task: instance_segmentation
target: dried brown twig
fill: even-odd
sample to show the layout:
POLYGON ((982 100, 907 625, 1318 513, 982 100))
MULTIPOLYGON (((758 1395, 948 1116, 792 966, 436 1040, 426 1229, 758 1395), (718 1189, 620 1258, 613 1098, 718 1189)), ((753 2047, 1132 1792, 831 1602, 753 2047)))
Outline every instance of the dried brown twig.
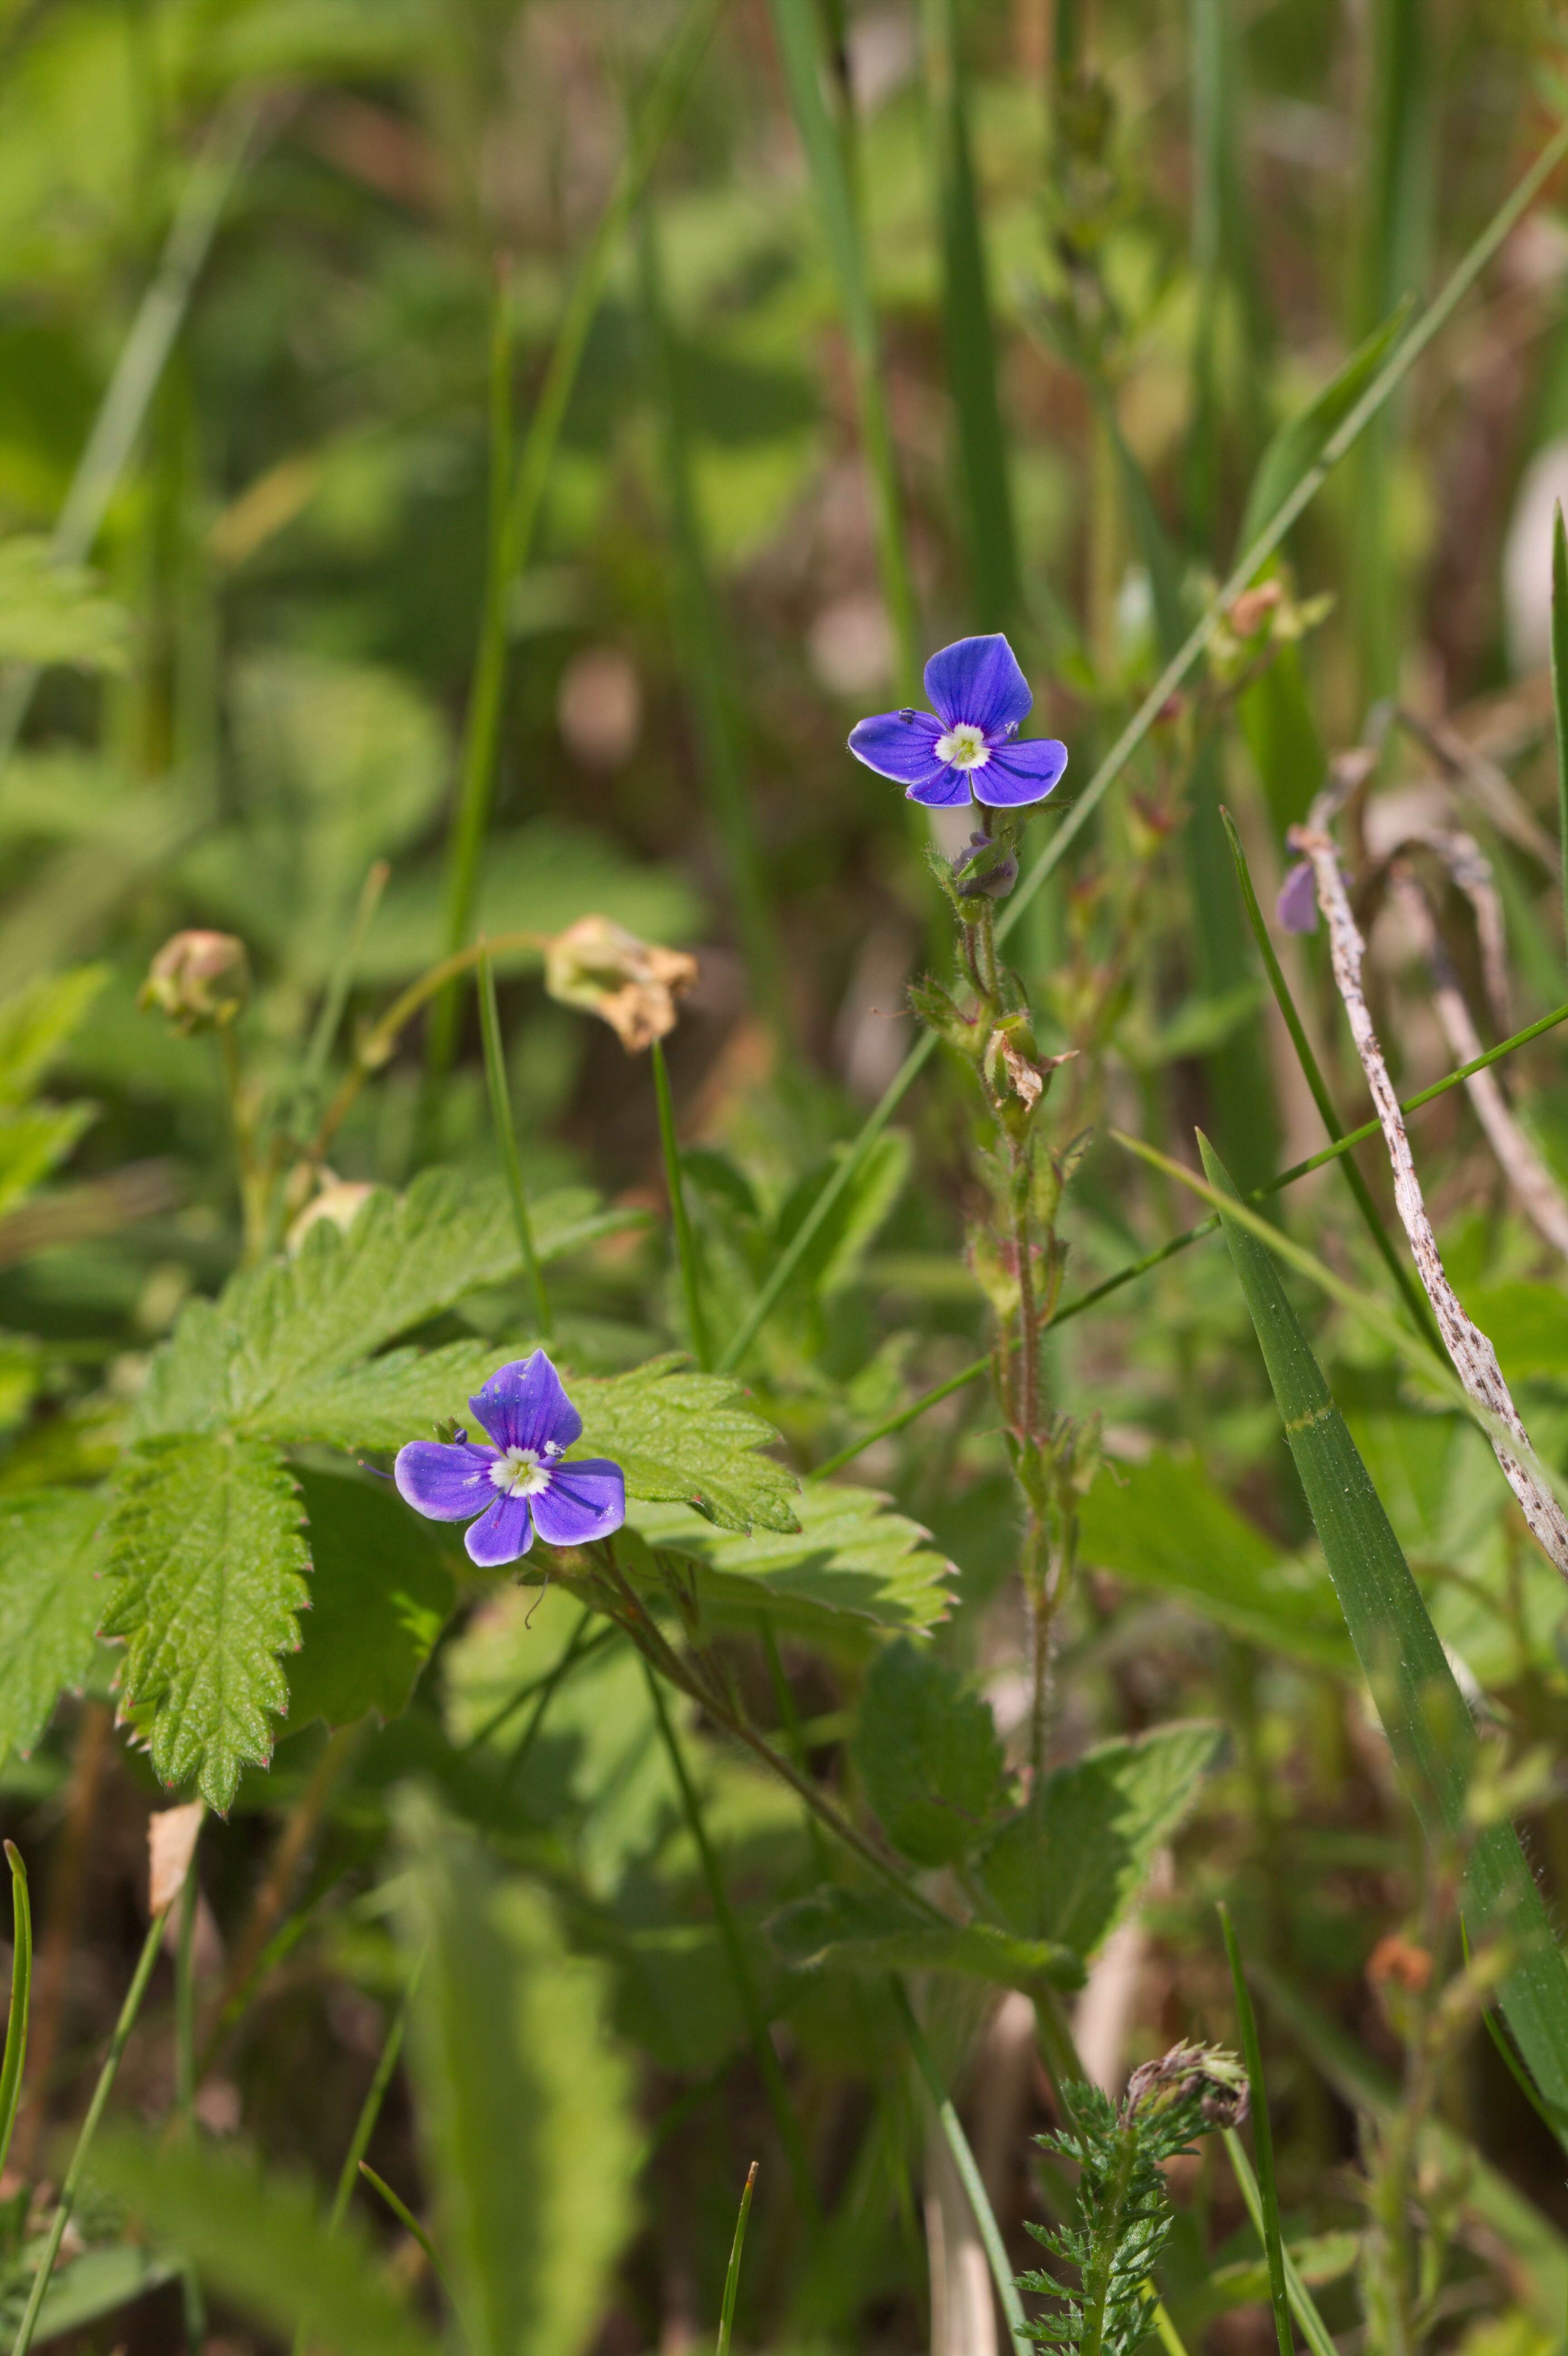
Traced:
POLYGON ((1488 1339, 1467 1314, 1447 1277, 1425 1206, 1402 1113, 1363 992, 1361 976, 1366 947, 1353 916, 1329 826, 1337 810, 1369 774, 1376 755, 1363 748, 1336 763, 1329 785, 1314 804, 1307 825, 1291 829, 1289 841, 1312 864, 1318 903, 1328 931, 1333 971, 1389 1153, 1393 1176, 1395 1203, 1445 1345, 1467 1396, 1514 1437, 1525 1462, 1494 1435, 1493 1451, 1531 1530, 1557 1569, 1568 1577, 1568 1519, 1536 1465, 1533 1451, 1488 1339))

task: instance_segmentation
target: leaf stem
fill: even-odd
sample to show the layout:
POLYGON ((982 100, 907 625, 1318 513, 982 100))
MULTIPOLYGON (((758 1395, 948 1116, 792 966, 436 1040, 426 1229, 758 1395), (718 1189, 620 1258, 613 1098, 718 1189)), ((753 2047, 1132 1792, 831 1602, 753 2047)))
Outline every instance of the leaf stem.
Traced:
POLYGON ((27 2356, 44 2297, 55 2266, 93 2138, 116 2079, 120 2063, 139 2012, 155 1963, 166 1914, 166 1907, 153 1916, 91 2103, 75 2144, 46 2243, 32 2281, 27 2304, 13 2347, 12 2356, 27 2356))
POLYGON ((6 1839, 4 1849, 12 1878, 14 1934, 11 1992, 3 2063, 0 2067, 0 2173, 5 2169, 18 2109, 27 2047, 32 1966, 32 1933, 30 1899, 26 1866, 16 1845, 6 1839))
POLYGON ((1230 1911, 1222 1901, 1218 1908, 1232 1984, 1241 2043, 1248 2078, 1259 2198, 1275 2324, 1281 2356, 1295 2356, 1288 2297, 1284 2268, 1284 2251, 1275 2174, 1271 2120, 1255 2019, 1230 1911))
POLYGON ((451 2306, 456 2310, 450 2283, 429 2233, 401 2199, 368 2162, 361 2158, 358 2163, 358 2172, 379 2196, 390 2211, 415 2241, 429 2263, 433 2276, 451 2306))
POLYGON ((496 1141, 507 1183, 519 1247, 535 1301, 541 1339, 548 1346, 554 1339, 550 1308, 537 1253, 519 1160, 502 1038, 493 965, 485 942, 480 941, 479 997, 485 1062, 496 1141))
POLYGON ((711 1349, 701 1298, 696 1245, 688 1210, 667 1068, 660 1039, 652 1041, 651 1055, 664 1166, 688 1323, 694 1352, 699 1365, 706 1371, 711 1367, 711 1349))
POLYGON ((753 2160, 750 2165, 741 2195, 727 2270, 717 2346, 717 2356, 729 2356, 741 2259, 752 2201, 760 2164, 753 2160))

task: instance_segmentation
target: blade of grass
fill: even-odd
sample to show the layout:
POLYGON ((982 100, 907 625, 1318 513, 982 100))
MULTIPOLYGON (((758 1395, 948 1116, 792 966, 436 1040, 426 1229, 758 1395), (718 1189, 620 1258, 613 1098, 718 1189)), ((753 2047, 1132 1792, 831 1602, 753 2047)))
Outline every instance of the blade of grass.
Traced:
MULTIPOLYGON (((51 537, 51 555, 61 563, 79 562, 90 553, 140 433, 230 195, 261 120, 265 101, 245 92, 225 104, 191 166, 154 275, 121 350, 51 537)), ((0 692, 0 771, 4 771, 26 718, 38 675, 36 666, 15 672, 0 692)))
POLYGON ((1263 2214, 1262 2233, 1268 2268, 1272 2305, 1280 2356, 1295 2356, 1288 2300, 1284 2267, 1284 2248, 1275 2174, 1271 2120, 1255 2020, 1229 1908, 1221 1901, 1218 1908, 1232 1979, 1243 2061, 1247 2071, 1256 2162, 1257 2189, 1263 2214))
MULTIPOLYGON (((1043 1332, 1074 1318, 1195 1243, 1220 1230, 1217 1213, 1118 1270, 1090 1290, 1060 1304, 1042 1328, 1043 1332)), ((987 1354, 894 1413, 807 1473, 807 1479, 821 1479, 840 1469, 877 1440, 895 1433, 941 1401, 989 1372, 991 1358, 987 1354)), ((1568 1019, 1566 1003, 1502 1043, 1402 1102, 1401 1109, 1408 1114, 1462 1084, 1468 1077, 1568 1019)), ((1261 1202, 1317 1170, 1342 1158, 1357 1146, 1381 1133, 1375 1119, 1341 1136, 1336 1143, 1280 1173, 1243 1198, 1251 1205, 1261 1202)))
POLYGON ((660 1040, 652 1042, 651 1052, 663 1159, 684 1301, 692 1347, 699 1365, 706 1370, 711 1365, 711 1351, 701 1296, 695 1239, 689 1220, 667 1066, 660 1040))
POLYGON ((68 2167, 53 2217, 13 2345, 12 2356, 27 2356, 46 2292, 51 2279, 93 2140, 114 2084, 124 2050, 135 2023, 156 1960, 167 1909, 154 1915, 68 2167))
MULTIPOLYGON (((1488 2005, 1481 2008, 1480 2019, 1488 2038, 1515 2083, 1556 2141, 1568 2148, 1568 2113, 1549 2104, 1534 2085, 1520 2060, 1492 2007, 1488 2005)), ((1463 1954, 1467 1970, 1472 1960, 1467 1928, 1461 1914, 1459 1924, 1463 1954)))
POLYGON ((1552 669, 1557 758, 1560 841, 1566 940, 1568 937, 1568 541, 1561 502, 1554 507, 1552 562, 1552 669))
POLYGON ((500 1024, 493 963, 487 951, 482 951, 478 967, 479 995, 485 1065, 496 1146, 506 1180, 518 1245, 534 1297, 541 1338, 548 1346, 553 1340, 553 1326, 549 1300, 537 1252, 518 1154, 500 1024))
MULTIPOLYGON (((1008 900, 996 925, 997 944, 1005 943, 1027 908, 1127 765, 1170 698, 1200 656, 1226 609, 1284 539, 1321 487, 1447 321, 1568 150, 1568 124, 1565 121, 1471 245, 1437 295, 1399 344, 1279 504, 1148 691, 1008 900)), ((935 1034, 928 1032, 912 1049, 778 1261, 743 1323, 718 1357, 718 1370, 728 1371, 741 1360, 784 1292, 819 1230, 935 1047, 935 1034)), ((799 0, 775 0, 776 7, 795 7, 799 0)))
POLYGON ((13 1912, 13 1968, 4 2059, 0 2066, 0 2173, 5 2169, 19 2105, 27 2045, 31 1987, 32 1940, 30 1897, 25 1863, 16 1845, 7 1839, 4 1849, 12 1878, 13 1912))
POLYGON ((1397 1539, 1291 1306, 1271 1252, 1243 1221, 1222 1166, 1200 1140, 1241 1287, 1333 1583, 1407 1795, 1430 1838, 1441 1844, 1469 1840, 1466 1884, 1479 1922, 1512 1941, 1519 1956, 1500 1986, 1500 2004, 1523 2057, 1549 2102, 1568 2102, 1568 1964, 1556 1945, 1538 1888, 1511 1824, 1470 1827, 1466 1805, 1478 1743, 1474 1723, 1397 1539))
POLYGON ((691 706, 710 802, 725 845, 738 926, 754 1002, 782 1038, 786 1012, 777 932, 740 752, 735 705, 727 683, 732 670, 712 589, 707 546, 693 478, 690 443, 676 348, 665 303, 656 219, 650 203, 640 209, 639 252, 642 301, 654 357, 667 498, 675 557, 673 601, 691 706))
POLYGON ((750 2165, 742 2192, 727 2269, 717 2345, 717 2356, 730 2356, 730 2352, 741 2258, 752 2202, 760 2163, 753 2161, 750 2165))
POLYGON ((334 967, 311 1037, 300 1081, 300 1094, 313 1112, 325 1080, 328 1060, 342 1023, 358 958, 391 872, 389 863, 378 859, 369 868, 360 893, 350 931, 334 967))
POLYGON ((915 2015, 901 1977, 891 1974, 890 1983, 904 2037, 936 2113, 939 2126, 970 2203, 1017 2356, 1030 2356, 1035 2345, 1029 2333, 1019 2292, 991 2203, 959 2117, 915 2015))
POLYGON ((378 2194, 393 2215, 415 2241, 425 2256, 448 2304, 455 2308, 451 2286, 431 2236, 408 2206, 383 2178, 365 2159, 358 2161, 358 2172, 378 2194))
MULTIPOLYGON (((1345 1133, 1323 1075, 1307 1034, 1259 905, 1245 851, 1232 813, 1222 807, 1219 812, 1227 836, 1247 917, 1276 1002, 1324 1125, 1332 1140, 1341 1141, 1345 1133)), ((1439 1359, 1445 1356, 1425 1297, 1413 1273, 1400 1258, 1381 1219, 1363 1175, 1349 1154, 1340 1157, 1339 1167, 1368 1233, 1393 1279, 1416 1329, 1439 1359)))
POLYGON ((661 1684, 651 1665, 645 1659, 645 1671, 663 1743, 676 1779, 688 1826, 696 1847, 736 1991, 802 2212, 815 2228, 823 2222, 804 2138, 769 2031, 769 2024, 707 1828, 702 1808, 669 1713, 661 1684))
MULTIPOLYGON (((1314 2356, 1339 2356, 1335 2345, 1288 2250, 1281 2246, 1282 2268, 1290 2310, 1314 2356)), ((1236 2129, 1222 2130, 1222 2138, 1253 2228, 1264 2239, 1265 2217, 1258 2182, 1236 2129)))
POLYGON ((816 0, 770 0, 772 20, 793 115, 821 215, 849 348, 862 444, 871 477, 880 580, 896 648, 898 692, 906 701, 918 698, 922 676, 920 632, 886 396, 880 339, 849 158, 825 97, 822 29, 816 0))
POLYGON ((586 1635, 593 1615, 591 1608, 584 1607, 566 1647, 540 1687, 536 1705, 501 1777, 491 1813, 492 1825, 498 1821, 515 1783, 528 1760, 542 1729, 544 1718, 553 1699, 569 1675, 590 1648, 586 1635))
MULTIPOLYGON (((695 75, 725 0, 691 0, 643 104, 613 190, 573 280, 515 467, 511 465, 509 309, 504 290, 497 301, 492 344, 492 441, 490 544, 476 661, 465 724, 457 809, 447 846, 446 948, 454 956, 469 939, 476 900, 480 860, 489 821, 507 669, 508 605, 513 581, 530 559, 547 484, 579 368, 621 238, 695 75), (498 425, 502 355, 506 355, 506 437, 498 425)), ((437 1078, 449 1067, 455 1044, 458 999, 456 983, 443 991, 432 1011, 427 1043, 427 1068, 437 1078)))
POLYGON ((980 631, 1006 630, 1023 610, 1018 541, 996 368, 996 337, 969 131, 967 79, 956 0, 923 0, 922 14, 923 56, 942 241, 944 329, 947 375, 955 414, 963 494, 961 509, 968 541, 972 619, 980 631))
POLYGON ((410 2008, 423 1964, 422 1955, 416 1963, 392 2019, 356 2124, 354 2133, 338 2178, 327 2222, 328 2234, 336 2233, 342 2223, 351 2194, 399 2061, 406 2034, 410 2008))

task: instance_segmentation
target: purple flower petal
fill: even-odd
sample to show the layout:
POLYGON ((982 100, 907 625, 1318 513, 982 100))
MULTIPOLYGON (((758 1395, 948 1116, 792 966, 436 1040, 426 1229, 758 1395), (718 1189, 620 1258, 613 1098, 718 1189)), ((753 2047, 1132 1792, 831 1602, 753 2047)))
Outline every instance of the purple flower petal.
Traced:
POLYGON ((478 1567, 489 1569, 503 1567, 528 1551, 534 1537, 528 1498, 498 1494, 487 1512, 467 1530, 464 1541, 466 1551, 478 1567))
POLYGON ((394 1479, 400 1494, 417 1511, 428 1518, 449 1521, 467 1519, 481 1512, 496 1494, 489 1474, 496 1452, 469 1442, 452 1444, 418 1440, 402 1447, 395 1460, 394 1479))
POLYGON ((930 782, 908 787, 904 797, 927 808, 952 808, 967 806, 970 798, 970 786, 973 774, 946 765, 940 765, 936 775, 930 782))
POLYGON ((912 711, 888 712, 859 722, 848 738, 848 750, 866 766, 909 787, 930 784, 945 773, 945 765, 936 759, 934 747, 942 724, 926 713, 912 711))
POLYGON ((548 1486, 530 1499, 539 1533, 549 1543, 562 1546, 581 1544, 607 1536, 622 1526, 625 1517, 624 1477, 620 1467, 608 1460, 584 1460, 567 1462, 554 1469, 548 1486))
POLYGON ((1309 862, 1300 861, 1287 870, 1276 900, 1276 918, 1283 930, 1296 934, 1312 933, 1317 929, 1318 912, 1313 870, 1309 862))
POLYGON ((996 634, 963 638, 931 657, 924 669, 925 690, 946 728, 966 722, 981 728, 988 738, 1003 738, 1021 723, 1032 707, 1033 696, 1005 636, 996 634))
POLYGON ((1065 770, 1069 758, 1067 746, 1057 739, 1032 739, 1013 742, 992 754, 987 763, 969 774, 976 799, 991 808, 1019 808, 1042 799, 1051 792, 1065 770))
POLYGON ((474 1414, 500 1450, 517 1447, 542 1452, 551 1441, 558 1451, 568 1447, 581 1435, 582 1420, 567 1398, 550 1359, 541 1348, 524 1360, 510 1362, 498 1369, 469 1402, 474 1414))

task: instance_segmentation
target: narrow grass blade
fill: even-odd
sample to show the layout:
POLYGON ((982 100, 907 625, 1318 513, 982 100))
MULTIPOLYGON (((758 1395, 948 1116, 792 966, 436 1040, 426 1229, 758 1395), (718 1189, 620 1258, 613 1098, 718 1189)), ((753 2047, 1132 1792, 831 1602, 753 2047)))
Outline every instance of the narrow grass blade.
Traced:
POLYGON ((166 1913, 161 1912, 153 1917, 100 2074, 69 2163, 53 2217, 13 2345, 12 2356, 27 2356, 46 2292, 50 2282, 94 2137, 114 2084, 123 2052, 140 2011, 162 1940, 166 1913))
MULTIPOLYGON (((1287 2248, 1281 2248, 1282 2267, 1291 2312, 1314 2356, 1339 2356, 1336 2347, 1287 2248)), ((1225 2147, 1254 2231, 1264 2239, 1265 2218, 1258 2183, 1239 2135, 1233 2128, 1222 2131, 1225 2147)))
POLYGON ((944 2086, 901 1979, 891 1975, 891 1986, 905 2039, 935 2109, 938 2122, 972 2208, 1017 2356, 1030 2356, 1035 2345, 1029 2334, 1021 2302, 998 2226, 976 2161, 950 2094, 944 2086))
POLYGON ((639 252, 643 306, 655 363, 666 489, 675 555, 675 607, 683 660, 710 802, 726 848, 738 926, 754 1002, 782 1037, 785 1022, 783 967, 774 918, 741 755, 735 703, 727 683, 732 669, 712 588, 707 546, 693 478, 686 404, 665 302, 656 222, 651 204, 645 202, 640 214, 639 252))
MULTIPOLYGON (((1466 1807, 1478 1738, 1451 1667, 1380 1500, 1302 1332, 1268 1248, 1238 1219, 1234 1204, 1221 1212, 1233 1261, 1331 1578, 1405 1790, 1430 1838, 1440 1844, 1469 1839, 1467 1887, 1475 1917, 1488 1932, 1507 1937, 1518 1957, 1500 1987, 1501 2006, 1523 2058, 1549 2103, 1568 2103, 1568 1965, 1554 1942, 1541 1896, 1511 1824, 1490 1825, 1471 1836, 1466 1807)), ((1221 1194, 1232 1194, 1225 1173, 1204 1141, 1204 1162, 1221 1194)))
POLYGON ((1015 623, 1022 608, 1018 541, 996 368, 996 338, 969 129, 967 86, 957 0, 923 0, 923 54, 942 239, 944 344, 948 380, 955 413, 963 493, 962 510, 968 543, 973 624, 980 631, 1004 630, 1015 623))
MULTIPOLYGON (((446 947, 450 955, 464 948, 472 928, 483 844, 488 829, 507 668, 507 605, 512 583, 531 554, 545 490, 585 347, 622 235, 695 75, 724 0, 691 0, 644 103, 613 189, 573 281, 515 468, 511 466, 509 421, 504 461, 496 423, 501 354, 509 350, 509 306, 504 287, 497 303, 492 349, 492 481, 491 538, 477 657, 465 725, 458 806, 447 849, 446 947)), ((456 986, 443 992, 431 1018, 427 1057, 429 1070, 437 1076, 450 1066, 456 1037, 456 986)), ((506 377, 508 422, 510 373, 508 358, 506 377)))
MULTIPOLYGON (((1228 809, 1220 813, 1226 832, 1248 921, 1279 1010, 1324 1125, 1332 1140, 1340 1141, 1345 1134, 1325 1079, 1304 1027, 1260 908, 1239 831, 1228 809)), ((1348 1154, 1340 1158, 1340 1167, 1368 1233, 1392 1275, 1417 1330, 1440 1360, 1445 1355, 1419 1282, 1398 1254, 1360 1169, 1348 1154)))
POLYGON ((651 1052, 663 1159, 687 1318, 694 1355, 705 1371, 711 1365, 711 1353, 701 1294, 695 1237, 690 1225, 667 1064, 660 1040, 653 1041, 651 1052))
MULTIPOLYGON (((1568 2113, 1547 2104, 1523 2067, 1492 2007, 1484 2006, 1480 2017, 1490 2042, 1528 2103, 1557 2141, 1568 2149, 1568 2113)), ((1467 1926, 1461 1915, 1460 1928, 1464 1959, 1467 1968, 1471 1961, 1471 1951, 1467 1926)))
POLYGON ((396 2009, 355 2127, 354 2133, 336 2184, 326 2229, 330 2234, 339 2229, 400 2055, 406 2034, 410 2005, 422 1965, 422 1956, 411 1975, 410 1983, 396 2009))
POLYGON ((1561 502, 1554 509, 1552 563, 1552 668, 1558 774, 1560 842, 1565 917, 1565 939, 1568 936, 1568 535, 1565 530, 1561 502))
POLYGON ((1268 2268, 1273 2309, 1280 2356, 1295 2356, 1284 2264, 1284 2250, 1275 2176, 1271 2118, 1255 2020, 1229 1908, 1222 1901, 1218 1907, 1231 1974, 1243 2059, 1247 2072, 1256 2163, 1257 2189, 1263 2214, 1262 2233, 1268 2268))
POLYGON ((753 2161, 750 2165, 741 2200, 726 2276, 716 2356, 730 2356, 731 2346, 741 2259, 750 2211, 760 2163, 753 2161))
POLYGON ((424 2254, 434 2276, 449 2304, 453 2304, 451 2286, 431 2236, 408 2206, 389 2184, 365 2159, 358 2161, 358 2172, 378 2194, 393 2215, 415 2241, 424 2254))
POLYGON ((683 1809, 696 1847, 733 1980, 802 2213, 815 2227, 821 2224, 821 2211, 802 2131, 793 2107, 751 1966, 709 1835, 700 1803, 669 1713, 660 1680, 645 1659, 645 1671, 661 1736, 680 1794, 683 1809))
POLYGON ((25 1863, 16 1845, 7 1839, 4 1848, 12 1877, 13 1913, 13 1972, 4 2059, 0 2066, 0 2173, 4 2170, 18 2111, 27 2046, 31 1987, 32 1933, 29 1889, 25 1863))
POLYGON ((516 1233, 534 1298, 541 1338, 548 1344, 554 1339, 551 1313, 535 1243, 517 1150, 492 961, 486 952, 481 955, 478 969, 481 1020, 485 1068, 496 1141, 507 1187, 516 1233))
POLYGON ((791 108, 821 215, 850 349, 862 443, 871 477, 881 584, 897 649, 898 693, 908 701, 920 695, 922 648, 891 424, 885 397, 880 336, 856 196, 844 144, 830 114, 824 91, 824 63, 820 17, 816 0, 770 0, 772 18, 791 108))
MULTIPOLYGON (((120 353, 51 538, 51 552, 62 563, 79 562, 90 553, 138 437, 232 189, 254 140, 264 103, 248 92, 227 102, 192 165, 155 273, 120 353)), ((0 772, 7 762, 27 715, 38 672, 30 666, 15 672, 0 693, 0 772)))
MULTIPOLYGON (((1184 642, 1168 661, 1014 892, 997 922, 997 939, 1003 944, 1130 761, 1169 699, 1199 659, 1226 609, 1281 543, 1316 494, 1445 324, 1568 150, 1568 123, 1564 123, 1472 244, 1433 302, 1391 355, 1251 542, 1184 642)), ((935 1048, 935 1034, 927 1032, 905 1059, 779 1260, 741 1326, 719 1357, 719 1368, 726 1372, 743 1357, 876 1138, 883 1130, 935 1048)), ((794 8, 798 0, 775 0, 775 6, 794 8)))
POLYGON ((347 938, 334 967, 310 1040, 300 1083, 301 1092, 312 1110, 324 1084, 332 1047, 337 1036, 353 982, 358 958, 391 872, 389 862, 378 860, 368 868, 347 938))

